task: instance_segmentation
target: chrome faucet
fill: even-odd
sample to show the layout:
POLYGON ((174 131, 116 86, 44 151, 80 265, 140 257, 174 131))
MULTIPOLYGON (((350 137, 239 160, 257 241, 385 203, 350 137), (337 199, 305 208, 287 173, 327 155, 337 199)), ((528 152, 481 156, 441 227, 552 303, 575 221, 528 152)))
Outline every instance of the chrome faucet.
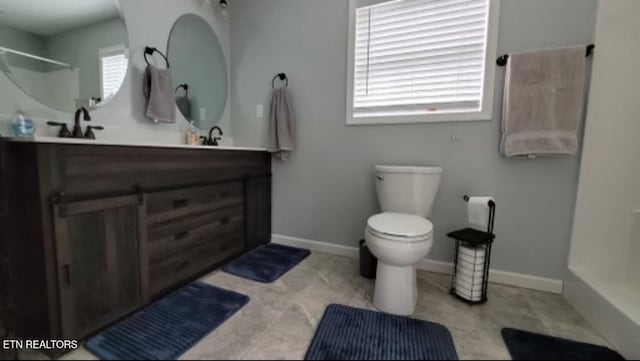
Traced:
POLYGON ((222 137, 224 134, 221 128, 217 126, 215 126, 210 129, 208 139, 204 140, 203 138, 203 145, 219 146, 218 141, 222 139, 222 137), (219 136, 214 138, 213 133, 217 129, 219 133, 219 136))
POLYGON ((91 117, 88 110, 84 107, 79 107, 81 108, 78 108, 75 114, 74 121, 74 126, 72 134, 73 139, 74 138, 84 138, 82 127, 80 124, 80 115, 83 114, 84 116, 84 121, 91 121, 91 117))

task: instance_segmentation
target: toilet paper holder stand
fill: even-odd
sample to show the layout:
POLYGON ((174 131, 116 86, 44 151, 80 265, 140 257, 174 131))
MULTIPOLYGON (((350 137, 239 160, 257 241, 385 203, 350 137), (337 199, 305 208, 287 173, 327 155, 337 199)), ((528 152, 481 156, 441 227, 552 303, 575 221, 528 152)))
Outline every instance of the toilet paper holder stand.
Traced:
MULTIPOLYGON (((488 288, 492 245, 495 239, 494 228, 495 219, 496 203, 492 200, 488 202, 489 212, 489 218, 486 232, 470 228, 461 229, 447 234, 447 236, 455 241, 454 265, 452 276, 452 284, 450 294, 468 304, 485 304, 488 300, 487 294, 488 288), (459 273, 463 273, 470 281, 470 286, 462 284, 458 284, 458 277, 459 273), (467 252, 471 251, 472 256, 467 253, 465 261, 460 259, 461 248, 464 248, 467 252), (469 258, 473 261, 468 262, 469 258)), ((470 200, 470 196, 466 195, 463 198, 466 203, 470 200)))

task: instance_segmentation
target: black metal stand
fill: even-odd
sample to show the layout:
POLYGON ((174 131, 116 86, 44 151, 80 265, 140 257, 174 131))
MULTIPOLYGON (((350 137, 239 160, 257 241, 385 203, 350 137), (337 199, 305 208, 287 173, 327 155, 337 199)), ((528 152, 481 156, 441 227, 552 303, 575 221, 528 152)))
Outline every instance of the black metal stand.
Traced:
MULTIPOLYGON (((489 209, 489 219, 486 233, 472 228, 467 228, 449 233, 447 236, 455 240, 455 248, 454 265, 452 277, 452 287, 450 293, 457 298, 466 303, 471 304, 485 304, 488 300, 487 296, 492 245, 495 239, 494 229, 495 213, 496 206, 495 202, 491 201, 488 203, 489 209), (473 258, 474 260, 471 266, 474 277, 477 269, 479 254, 484 250, 485 252, 483 264, 484 265, 480 299, 477 301, 470 300, 460 296, 456 290, 457 287, 464 288, 457 284, 458 269, 460 261, 459 256, 461 246, 466 248, 475 250, 473 258)), ((467 290, 473 296, 476 291, 474 290, 475 278, 471 283, 471 289, 467 290)), ((465 201, 469 202, 469 196, 464 196, 465 201)))

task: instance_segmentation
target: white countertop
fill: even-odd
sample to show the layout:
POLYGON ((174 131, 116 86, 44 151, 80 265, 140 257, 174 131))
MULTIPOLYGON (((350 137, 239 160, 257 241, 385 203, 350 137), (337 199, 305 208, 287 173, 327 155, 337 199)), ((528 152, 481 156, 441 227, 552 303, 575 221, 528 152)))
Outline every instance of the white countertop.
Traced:
POLYGON ((175 144, 147 143, 141 143, 128 141, 102 140, 96 140, 69 138, 43 137, 38 136, 27 138, 13 137, 5 137, 4 140, 14 142, 44 143, 55 144, 71 144, 94 145, 117 146, 144 147, 170 148, 187 149, 210 150, 247 151, 260 151, 265 152, 267 148, 230 146, 207 146, 197 145, 175 144))

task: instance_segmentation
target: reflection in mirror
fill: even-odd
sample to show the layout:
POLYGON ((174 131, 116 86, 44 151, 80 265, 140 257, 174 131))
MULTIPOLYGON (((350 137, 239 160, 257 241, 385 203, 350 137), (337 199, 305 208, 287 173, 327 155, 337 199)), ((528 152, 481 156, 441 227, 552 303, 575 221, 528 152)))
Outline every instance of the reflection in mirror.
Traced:
POLYGON ((57 0, 0 0, 0 70, 27 94, 38 101, 57 110, 72 112, 79 107, 95 108, 104 105, 118 92, 125 78, 128 66, 127 31, 116 0, 83 0, 79 1, 57 0))
POLYGON ((227 66, 223 49, 214 31, 204 19, 196 15, 188 14, 178 19, 172 30, 168 50, 168 54, 173 81, 176 85, 176 104, 185 118, 189 121, 193 121, 197 127, 203 130, 207 130, 219 123, 226 107, 228 92, 227 66))

